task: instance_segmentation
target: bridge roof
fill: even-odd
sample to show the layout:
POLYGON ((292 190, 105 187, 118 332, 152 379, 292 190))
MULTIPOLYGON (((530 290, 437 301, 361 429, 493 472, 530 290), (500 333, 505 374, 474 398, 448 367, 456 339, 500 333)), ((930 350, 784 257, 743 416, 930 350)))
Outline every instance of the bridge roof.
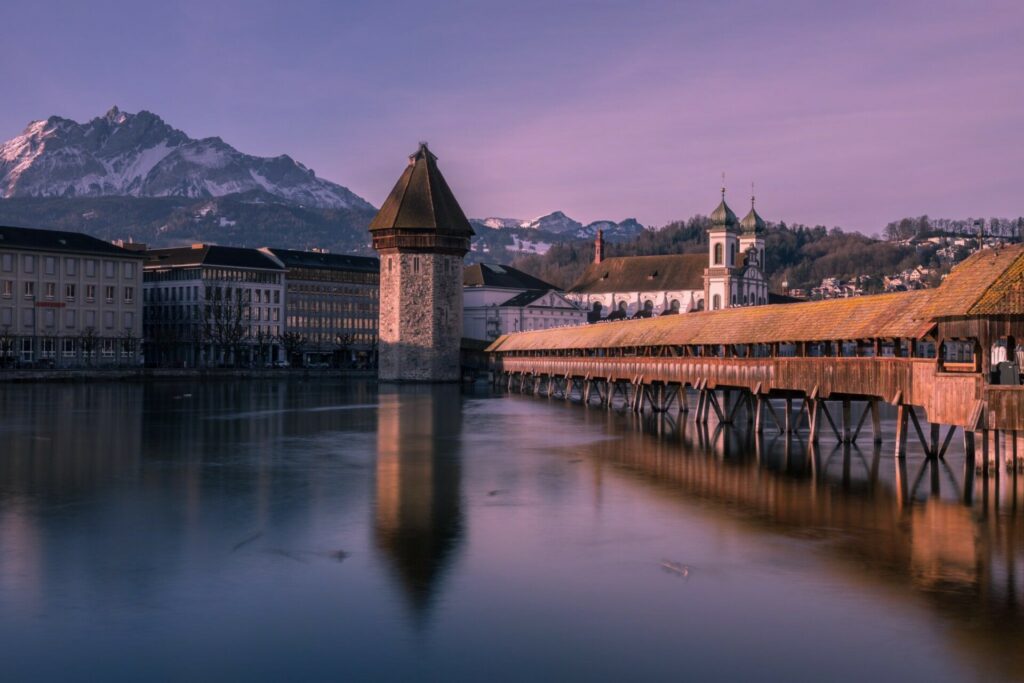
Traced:
POLYGON ((524 332, 501 337, 490 346, 490 351, 509 351, 703 344, 737 344, 889 338, 920 338, 927 334, 939 318, 972 315, 1024 313, 1024 247, 1016 246, 997 251, 985 250, 964 261, 936 289, 790 304, 734 308, 647 319, 524 332))

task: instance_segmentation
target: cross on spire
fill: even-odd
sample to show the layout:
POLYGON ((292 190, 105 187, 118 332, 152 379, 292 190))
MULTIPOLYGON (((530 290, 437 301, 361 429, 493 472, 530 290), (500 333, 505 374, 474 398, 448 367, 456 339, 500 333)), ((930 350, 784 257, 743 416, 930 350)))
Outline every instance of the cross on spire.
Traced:
POLYGON ((724 170, 721 174, 722 181, 721 192, 722 199, 724 202, 725 198, 726 189, 725 182, 725 174, 724 170))

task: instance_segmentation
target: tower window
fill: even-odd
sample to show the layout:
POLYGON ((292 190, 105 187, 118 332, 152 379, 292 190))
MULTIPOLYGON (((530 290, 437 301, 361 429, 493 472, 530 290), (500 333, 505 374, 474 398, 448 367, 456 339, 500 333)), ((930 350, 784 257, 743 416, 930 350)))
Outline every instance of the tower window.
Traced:
POLYGON ((723 257, 723 247, 722 243, 716 243, 714 246, 714 265, 721 265, 723 257))
POLYGON ((418 273, 420 269, 420 260, 418 256, 415 256, 413 262, 413 267, 414 273, 418 273))
MULTIPOLYGON (((719 294, 715 294, 712 299, 712 310, 717 310, 721 308, 721 297, 719 294)), ((718 245, 719 247, 722 245, 718 245)))

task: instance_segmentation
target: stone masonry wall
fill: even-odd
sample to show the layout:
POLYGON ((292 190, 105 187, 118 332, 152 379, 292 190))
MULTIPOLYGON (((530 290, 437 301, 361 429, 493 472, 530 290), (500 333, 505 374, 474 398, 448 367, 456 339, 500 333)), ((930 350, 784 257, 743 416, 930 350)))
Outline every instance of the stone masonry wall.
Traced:
POLYGON ((462 257, 443 254, 415 253, 390 253, 381 255, 379 339, 379 377, 381 381, 440 382, 460 380, 460 348, 462 329, 462 257))

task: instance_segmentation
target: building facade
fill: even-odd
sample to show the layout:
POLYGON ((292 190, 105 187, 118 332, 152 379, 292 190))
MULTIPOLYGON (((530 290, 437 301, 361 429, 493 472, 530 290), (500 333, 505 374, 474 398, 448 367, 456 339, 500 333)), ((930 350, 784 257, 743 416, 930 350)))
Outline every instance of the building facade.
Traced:
POLYGON ((285 269, 285 304, 283 333, 287 349, 295 358, 290 360, 306 365, 328 364, 336 367, 369 366, 375 363, 378 334, 379 294, 379 260, 375 258, 335 254, 319 251, 302 251, 264 247, 261 251, 273 258, 285 269))
POLYGON ((463 285, 464 313, 464 338, 492 341, 503 334, 521 331, 586 324, 586 313, 580 306, 569 300, 553 285, 512 267, 494 264, 474 264, 465 268, 463 285))
POLYGON ((281 338, 284 322, 284 268, 276 259, 256 249, 196 244, 188 247, 148 250, 144 271, 144 314, 148 364, 179 367, 238 366, 263 366, 281 361, 281 338))
POLYGON ((765 256, 764 235, 767 226, 754 207, 754 197, 751 198, 751 209, 740 222, 725 201, 725 191, 723 187, 721 203, 710 216, 708 265, 704 272, 704 299, 706 307, 712 310, 739 306, 764 305, 769 301, 768 284, 764 269, 765 256))
POLYGON ((586 310, 589 322, 668 315, 709 309, 766 304, 769 300, 768 283, 764 268, 766 224, 753 208, 753 197, 750 213, 740 222, 726 203, 723 190, 721 203, 710 216, 708 254, 678 254, 605 258, 603 234, 600 230, 595 243, 595 259, 566 293, 566 297, 586 310))
POLYGON ((87 235, 69 232, 8 227, 0 227, 0 365, 40 365, 62 367, 106 365, 135 365, 141 362, 142 309, 142 255, 87 235))
POLYGON ((474 232, 437 166, 436 156, 422 143, 370 225, 374 248, 380 255, 380 294, 378 374, 381 381, 419 381, 434 382, 457 381, 461 378, 460 347, 462 333, 463 261, 474 232))

